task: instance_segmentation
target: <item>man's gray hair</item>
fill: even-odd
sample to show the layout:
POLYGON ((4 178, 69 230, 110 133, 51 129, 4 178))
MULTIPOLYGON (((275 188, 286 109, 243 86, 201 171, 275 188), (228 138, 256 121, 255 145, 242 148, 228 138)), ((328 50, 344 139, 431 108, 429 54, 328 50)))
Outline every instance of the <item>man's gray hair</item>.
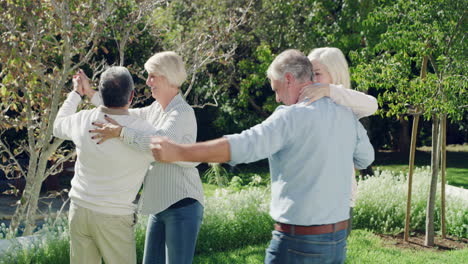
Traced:
POLYGON ((128 104, 132 92, 134 88, 134 83, 131 75, 127 68, 120 66, 113 66, 104 71, 101 75, 99 85, 99 91, 103 100, 103 104, 107 107, 122 107, 128 104))
POLYGON ((289 72, 295 77, 295 79, 301 82, 304 82, 313 80, 313 74, 311 62, 309 60, 303 53, 298 50, 294 49, 289 49, 279 54, 274 60, 269 67, 267 71, 267 75, 270 80, 274 80, 283 81, 285 74, 289 72))

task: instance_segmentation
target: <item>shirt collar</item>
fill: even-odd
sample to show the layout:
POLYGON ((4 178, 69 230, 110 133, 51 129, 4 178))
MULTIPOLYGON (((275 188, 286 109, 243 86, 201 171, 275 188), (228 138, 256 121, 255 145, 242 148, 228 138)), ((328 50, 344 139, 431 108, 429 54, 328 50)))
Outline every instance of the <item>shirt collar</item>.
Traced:
POLYGON ((119 109, 109 108, 101 105, 100 107, 99 105, 99 111, 105 113, 105 114, 114 115, 129 115, 129 111, 126 109, 119 109))
POLYGON ((165 112, 167 112, 172 108, 178 105, 178 103, 182 100, 184 100, 180 92, 175 96, 174 96, 170 103, 169 103, 164 111, 165 112))

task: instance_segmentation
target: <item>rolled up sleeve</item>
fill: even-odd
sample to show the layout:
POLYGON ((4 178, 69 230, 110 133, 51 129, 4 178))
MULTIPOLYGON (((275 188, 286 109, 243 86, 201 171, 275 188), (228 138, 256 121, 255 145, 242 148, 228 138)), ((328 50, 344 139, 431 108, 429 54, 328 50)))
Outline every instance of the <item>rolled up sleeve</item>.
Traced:
POLYGON ((247 163, 257 161, 269 157, 281 149, 289 140, 291 133, 287 133, 291 126, 288 123, 288 112, 280 107, 267 119, 264 122, 244 131, 239 134, 228 135, 224 136, 228 139, 230 146, 230 159, 229 164, 234 165, 242 163, 247 163))

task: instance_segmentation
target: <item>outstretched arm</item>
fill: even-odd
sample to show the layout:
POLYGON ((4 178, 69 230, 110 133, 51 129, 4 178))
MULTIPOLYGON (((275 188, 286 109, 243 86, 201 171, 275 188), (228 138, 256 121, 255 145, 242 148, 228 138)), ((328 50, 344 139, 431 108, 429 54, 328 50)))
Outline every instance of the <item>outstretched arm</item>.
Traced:
POLYGON ((188 161, 199 162, 211 162, 222 163, 230 161, 230 147, 228 139, 224 138, 221 138, 209 141, 192 144, 177 144, 165 137, 154 137, 151 141, 151 148, 154 158, 162 162, 188 161))
POLYGON ((183 144, 177 144, 163 137, 153 137, 150 146, 155 159, 163 162, 182 161, 207 162, 218 162, 216 163, 228 162, 232 165, 236 164, 253 162, 270 156, 278 151, 289 142, 291 135, 288 130, 292 127, 289 113, 285 108, 278 109, 267 119, 263 122, 238 134, 229 135, 213 140, 199 143, 182 145, 183 144))

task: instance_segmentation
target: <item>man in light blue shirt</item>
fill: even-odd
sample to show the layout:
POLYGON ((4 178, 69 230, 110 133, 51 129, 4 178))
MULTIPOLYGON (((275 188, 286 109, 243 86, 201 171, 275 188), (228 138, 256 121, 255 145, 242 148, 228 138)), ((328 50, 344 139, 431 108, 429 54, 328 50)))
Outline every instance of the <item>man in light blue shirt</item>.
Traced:
POLYGON ((302 88, 312 83, 312 67, 306 56, 297 50, 286 50, 275 58, 267 72, 277 101, 287 105, 278 107, 272 115, 263 122, 241 133, 206 142, 189 145, 177 145, 163 138, 154 138, 152 144, 153 155, 159 160, 167 162, 177 161, 224 162, 235 164, 252 162, 268 157, 270 166, 271 182, 271 194, 270 215, 277 222, 266 256, 265 263, 344 263, 345 255, 347 221, 349 217, 349 204, 353 164, 358 169, 365 168, 373 162, 374 152, 365 130, 349 108, 334 104, 329 98, 323 98, 309 105, 297 101, 302 88))

